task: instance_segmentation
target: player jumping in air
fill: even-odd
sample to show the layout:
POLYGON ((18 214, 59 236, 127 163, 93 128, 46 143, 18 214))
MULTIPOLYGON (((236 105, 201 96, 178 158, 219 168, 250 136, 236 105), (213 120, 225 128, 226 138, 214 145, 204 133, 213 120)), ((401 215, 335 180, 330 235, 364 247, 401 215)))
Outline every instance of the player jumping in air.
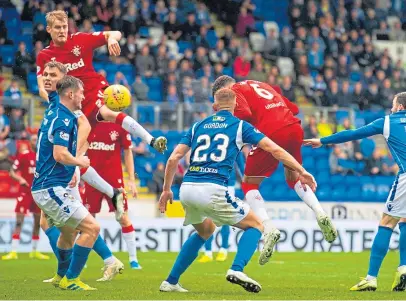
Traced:
MULTIPOLYGON (((299 112, 299 108, 277 92, 267 84, 261 82, 249 80, 237 83, 233 78, 224 75, 216 79, 213 85, 213 95, 221 88, 230 88, 237 94, 237 104, 235 112, 235 116, 252 124, 281 147, 289 152, 298 162, 302 163, 301 148, 303 137, 303 130, 300 124, 300 119, 295 117, 299 112)), ((273 174, 277 168, 279 162, 269 153, 260 148, 254 147, 247 158, 242 187, 247 202, 264 223, 265 231, 265 237, 269 236, 273 239, 266 239, 270 244, 263 244, 266 252, 262 252, 258 262, 262 265, 266 263, 272 255, 274 246, 280 238, 280 232, 273 226, 264 206, 264 201, 259 191, 259 186, 263 179, 273 174)), ((285 175, 288 186, 296 191, 298 195, 314 212, 325 239, 329 242, 333 242, 337 236, 337 232, 332 222, 323 209, 313 191, 301 183, 297 172, 285 166, 285 175)))
MULTIPOLYGON (((66 68, 63 64, 53 61, 46 64, 44 70, 43 75, 44 87, 48 95, 49 101, 49 105, 44 114, 44 118, 40 127, 40 131, 48 125, 50 118, 54 114, 56 109, 59 104, 59 97, 56 91, 57 82, 63 78, 66 74, 66 68)), ((104 260, 103 277, 97 281, 107 281, 111 280, 119 273, 123 270, 124 266, 121 261, 114 257, 112 253, 100 235, 99 235, 93 247, 94 251, 104 260)), ((81 175, 83 179, 98 189, 103 193, 110 196, 119 207, 124 207, 123 202, 123 195, 118 189, 114 188, 98 175, 96 171, 92 167, 88 167, 85 174, 81 175)), ((57 257, 56 245, 60 232, 52 223, 48 222, 46 217, 42 212, 41 219, 41 227, 48 237, 50 244, 57 257)), ((81 200, 77 185, 74 184, 67 188, 68 192, 77 200, 81 200)), ((57 285, 62 277, 57 274, 52 278, 43 281, 57 285)), ((79 132, 83 122, 87 123, 85 115, 78 118, 79 132)))
POLYGON ((391 153, 399 168, 399 172, 397 175, 385 205, 382 217, 379 224, 378 230, 372 245, 368 272, 366 277, 361 279, 359 283, 350 288, 351 291, 375 291, 377 288, 377 279, 378 273, 384 258, 388 252, 391 236, 396 225, 399 225, 399 246, 400 262, 396 272, 394 281, 392 287, 392 291, 405 291, 406 287, 406 168, 406 91, 395 95, 393 101, 392 114, 376 120, 369 124, 355 130, 350 130, 344 131, 319 139, 312 139, 304 140, 304 145, 310 145, 315 148, 330 144, 337 144, 361 139, 379 134, 384 136, 386 140, 391 153))
POLYGON ((297 171, 300 179, 304 183, 315 189, 316 185, 314 178, 288 153, 248 123, 233 116, 234 109, 236 105, 236 95, 231 89, 221 89, 214 94, 215 99, 213 107, 217 113, 193 125, 174 150, 169 159, 166 166, 163 190, 159 203, 161 212, 165 212, 168 201, 172 202, 173 198, 171 187, 178 163, 191 149, 191 162, 180 189, 180 200, 186 213, 184 225, 192 224, 196 231, 184 244, 167 279, 160 285, 160 291, 167 292, 188 292, 179 285, 179 278, 196 258, 200 249, 215 230, 216 226, 229 225, 245 230, 238 243, 237 253, 231 268, 227 271, 226 279, 231 283, 240 285, 249 292, 259 292, 261 288, 260 284, 243 273, 244 268, 248 263, 254 253, 261 238, 264 227, 261 221, 250 208, 248 204, 230 196, 227 190, 228 180, 236 158, 244 144, 250 144, 255 145, 269 152, 276 158, 293 170, 297 171))
MULTIPOLYGON (((134 160, 131 148, 132 148, 131 136, 117 124, 106 122, 99 122, 93 129, 88 139, 89 145, 87 154, 91 162, 92 167, 110 184, 119 188, 124 185, 122 165, 121 164, 121 154, 123 149, 124 162, 126 169, 129 175, 129 190, 135 198, 137 193, 134 175, 134 160)), ((136 234, 130 219, 127 214, 128 208, 128 204, 125 196, 124 203, 125 214, 116 217, 122 228, 122 234, 128 249, 130 265, 132 269, 141 269, 137 259, 136 238, 136 234)), ((107 200, 111 213, 116 211, 111 201, 111 198, 86 183, 85 188, 85 192, 83 200, 85 205, 93 216, 100 212, 101 206, 103 199, 107 200)))
POLYGON ((29 255, 30 258, 47 259, 50 257, 37 251, 37 247, 39 239, 40 223, 41 210, 34 201, 31 194, 31 185, 33 180, 35 168, 35 152, 37 140, 37 135, 32 135, 30 138, 30 146, 28 147, 24 144, 22 145, 10 171, 10 176, 14 179, 19 182, 20 186, 15 209, 16 215, 16 225, 12 237, 11 251, 9 254, 2 256, 2 260, 7 260, 18 259, 17 253, 20 239, 20 235, 25 216, 29 212, 33 213, 34 219, 32 238, 32 251, 29 255))
POLYGON ((78 144, 82 144, 82 141, 86 141, 87 137, 90 132, 90 126, 94 126, 97 121, 107 121, 115 123, 121 126, 133 136, 138 137, 161 153, 165 151, 167 142, 166 138, 162 137, 155 138, 131 117, 122 112, 114 112, 108 108, 104 103, 103 91, 108 85, 107 80, 93 69, 93 51, 102 46, 107 45, 110 55, 116 56, 120 55, 121 50, 118 42, 121 38, 121 33, 118 31, 112 31, 88 33, 79 33, 68 35, 68 16, 66 12, 62 11, 53 11, 46 14, 47 27, 47 31, 50 35, 52 40, 49 46, 40 51, 36 59, 39 93, 42 98, 47 99, 47 95, 41 77, 46 63, 54 60, 62 63, 66 66, 68 74, 76 77, 84 82, 85 92, 85 98, 83 102, 83 112, 90 122, 89 128, 83 127, 79 134, 79 138, 78 144))

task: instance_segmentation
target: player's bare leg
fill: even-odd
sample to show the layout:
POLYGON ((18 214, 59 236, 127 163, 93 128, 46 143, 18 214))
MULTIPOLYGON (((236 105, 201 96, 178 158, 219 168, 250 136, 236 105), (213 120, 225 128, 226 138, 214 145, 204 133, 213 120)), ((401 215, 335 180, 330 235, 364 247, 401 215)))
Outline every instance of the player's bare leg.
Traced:
POLYGON ((123 240, 124 239, 126 243, 129 256, 129 260, 131 268, 134 269, 142 269, 138 262, 137 256, 136 235, 135 231, 131 222, 131 221, 128 216, 128 212, 126 211, 124 215, 120 216, 122 217, 118 219, 118 221, 122 229, 123 240))
POLYGON ((167 149, 167 139, 163 136, 155 138, 136 121, 130 116, 122 112, 115 112, 109 109, 107 106, 103 105, 100 109, 99 112, 102 118, 107 121, 113 122, 119 125, 133 136, 135 137, 139 137, 146 143, 151 146, 159 152, 162 153, 167 149))
POLYGON ((50 259, 50 257, 37 251, 38 241, 39 241, 40 225, 41 214, 39 213, 34 213, 33 216, 34 216, 34 220, 32 238, 32 252, 30 252, 29 257, 42 260, 46 260, 50 259))
POLYGON ((275 245, 279 241, 280 237, 280 232, 273 224, 270 218, 267 213, 264 200, 261 195, 259 191, 259 186, 262 181, 265 177, 252 177, 244 175, 243 180, 242 187, 244 191, 246 201, 254 212, 262 222, 264 226, 264 245, 259 258, 259 264, 264 265, 269 261, 273 254, 275 245))
POLYGON ((3 256, 2 255, 2 260, 13 260, 18 259, 18 255, 17 254, 20 238, 21 229, 24 221, 25 214, 23 213, 16 213, 16 224, 12 237, 11 252, 3 256))
POLYGON ((285 167, 285 177, 289 187, 295 190, 297 194, 307 205, 316 215, 317 221, 326 241, 332 243, 336 238, 338 234, 331 220, 321 206, 316 196, 312 190, 307 186, 304 188, 300 182, 298 173, 289 169, 285 167))

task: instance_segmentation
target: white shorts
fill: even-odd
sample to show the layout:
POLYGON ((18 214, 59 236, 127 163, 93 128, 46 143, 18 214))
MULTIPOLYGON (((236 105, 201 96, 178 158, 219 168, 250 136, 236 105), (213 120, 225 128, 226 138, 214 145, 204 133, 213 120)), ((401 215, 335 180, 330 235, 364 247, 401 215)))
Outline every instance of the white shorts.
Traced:
POLYGON ((82 221, 89 213, 82 203, 71 195, 67 191, 64 187, 59 186, 52 188, 31 192, 35 202, 52 221, 56 227, 68 226, 72 228, 76 229, 82 221))
POLYGON ((186 214, 184 224, 185 226, 191 224, 200 224, 207 218, 211 218, 217 226, 228 225, 235 225, 245 218, 249 212, 250 208, 248 204, 240 200, 230 196, 226 187, 211 183, 194 183, 186 182, 181 185, 180 192, 180 200, 186 214))
POLYGON ((406 218, 406 173, 402 174, 398 174, 396 177, 393 185, 385 205, 384 213, 394 217, 406 218))

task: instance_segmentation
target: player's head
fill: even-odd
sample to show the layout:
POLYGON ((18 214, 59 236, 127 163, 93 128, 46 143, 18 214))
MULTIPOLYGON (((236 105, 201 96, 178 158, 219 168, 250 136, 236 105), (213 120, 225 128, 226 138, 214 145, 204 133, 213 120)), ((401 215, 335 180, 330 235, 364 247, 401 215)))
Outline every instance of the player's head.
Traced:
POLYGON ((406 110, 406 92, 403 92, 396 94, 393 100, 393 105, 391 111, 393 113, 395 113, 401 111, 406 110))
POLYGON ((70 75, 66 75, 58 82, 56 87, 58 93, 60 97, 60 102, 67 107, 72 111, 80 110, 82 107, 81 103, 84 98, 84 86, 82 81, 70 75))
POLYGON ((225 110, 229 111, 233 113, 236 105, 236 94, 231 89, 227 88, 225 88, 218 90, 214 95, 214 100, 213 107, 214 111, 218 111, 225 110))
POLYGON ((46 63, 44 67, 44 71, 42 76, 45 90, 49 93, 49 92, 56 91, 56 86, 58 81, 60 80, 66 75, 67 71, 66 67, 61 63, 56 61, 52 61, 47 63, 46 63))
POLYGON ((46 14, 46 19, 47 25, 46 29, 47 31, 50 35, 53 42, 58 45, 63 44, 66 42, 68 33, 68 16, 66 12, 61 10, 55 10, 46 14))
POLYGON ((218 77, 213 84, 212 90, 212 94, 213 96, 221 89, 226 88, 230 88, 236 83, 235 79, 231 77, 226 75, 221 75, 223 76, 218 77))
POLYGON ((36 149, 36 148, 38 137, 36 134, 34 134, 30 136, 29 140, 31 148, 31 149, 35 151, 36 149))

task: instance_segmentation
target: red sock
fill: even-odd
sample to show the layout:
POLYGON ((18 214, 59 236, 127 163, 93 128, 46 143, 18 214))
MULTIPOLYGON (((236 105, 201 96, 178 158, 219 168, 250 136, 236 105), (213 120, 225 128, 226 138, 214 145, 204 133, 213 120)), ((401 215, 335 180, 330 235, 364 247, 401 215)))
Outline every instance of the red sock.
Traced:
POLYGON ((80 174, 82 175, 86 173, 88 169, 88 167, 86 168, 80 168, 80 174))
POLYGON ((134 231, 134 229, 132 223, 131 225, 126 227, 122 227, 122 233, 129 233, 134 231))
POLYGON ((13 240, 19 240, 20 238, 20 234, 13 234, 12 237, 13 240))
POLYGON ((32 235, 32 240, 39 240, 39 235, 32 235))
POLYGON ((122 112, 120 112, 117 116, 115 122, 117 124, 121 126, 122 126, 123 121, 126 116, 127 118, 127 114, 126 114, 122 112))
POLYGON ((251 184, 243 182, 242 183, 241 187, 244 193, 245 196, 250 190, 259 190, 259 185, 257 184, 251 184))
POLYGON ((299 180, 300 179, 298 179, 294 181, 290 181, 288 180, 286 181, 288 185, 291 189, 294 189, 294 187, 299 180))

